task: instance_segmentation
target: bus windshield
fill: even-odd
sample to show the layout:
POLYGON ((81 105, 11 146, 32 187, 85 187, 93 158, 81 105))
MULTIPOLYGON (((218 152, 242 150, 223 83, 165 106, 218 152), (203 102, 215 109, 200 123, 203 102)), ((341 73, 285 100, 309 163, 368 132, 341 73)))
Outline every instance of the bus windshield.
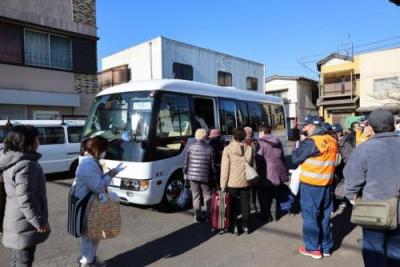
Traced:
POLYGON ((100 96, 95 99, 88 117, 83 136, 86 138, 98 135, 104 137, 110 142, 110 146, 106 154, 106 159, 135 162, 141 162, 146 160, 145 156, 148 149, 146 149, 149 136, 149 131, 153 107, 153 97, 150 91, 142 91, 138 92, 120 93, 109 95, 100 96))
POLYGON ((121 139, 125 141, 143 141, 148 139, 148 135, 153 104, 153 99, 149 94, 151 92, 144 92, 123 93, 101 96, 95 99, 84 131, 84 137, 88 137, 96 135, 100 135, 111 141, 117 139, 121 139))

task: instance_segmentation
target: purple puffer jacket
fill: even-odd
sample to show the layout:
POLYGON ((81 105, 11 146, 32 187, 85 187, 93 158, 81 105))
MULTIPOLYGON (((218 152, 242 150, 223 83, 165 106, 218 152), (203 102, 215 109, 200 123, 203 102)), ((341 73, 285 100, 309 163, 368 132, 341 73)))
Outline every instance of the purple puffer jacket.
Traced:
POLYGON ((279 185, 288 181, 288 174, 285 162, 284 154, 281 142, 277 137, 270 135, 266 135, 259 139, 259 148, 257 152, 257 166, 258 172, 263 179, 263 180, 267 182, 267 185, 279 185))

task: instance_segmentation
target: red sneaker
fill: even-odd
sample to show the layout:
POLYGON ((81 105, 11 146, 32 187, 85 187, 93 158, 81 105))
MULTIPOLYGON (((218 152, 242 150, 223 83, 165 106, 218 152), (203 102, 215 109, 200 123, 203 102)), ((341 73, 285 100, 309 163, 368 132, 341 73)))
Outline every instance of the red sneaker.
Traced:
POLYGON ((321 251, 317 250, 313 251, 309 251, 303 246, 301 246, 298 250, 299 253, 303 255, 312 257, 314 259, 321 259, 322 257, 321 251))

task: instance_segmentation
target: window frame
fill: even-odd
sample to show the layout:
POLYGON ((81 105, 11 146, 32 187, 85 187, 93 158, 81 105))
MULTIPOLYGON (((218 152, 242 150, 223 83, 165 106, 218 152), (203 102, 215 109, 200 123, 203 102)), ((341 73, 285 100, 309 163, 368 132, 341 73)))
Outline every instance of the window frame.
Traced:
MULTIPOLYGON (((381 82, 387 80, 395 80, 395 81, 399 86, 400 84, 400 77, 398 76, 392 76, 390 77, 389 77, 373 79, 373 90, 374 94, 383 94, 393 92, 400 91, 400 89, 396 90, 392 90, 397 88, 396 84, 395 86, 394 84, 392 88, 385 88, 384 90, 380 89, 381 90, 376 90, 376 84, 377 82, 381 82)), ((388 83, 387 81, 386 83, 388 83)))
POLYGON ((192 81, 194 80, 194 70, 192 65, 188 64, 186 64, 178 62, 173 62, 172 66, 172 70, 173 78, 176 79, 192 81), (180 67, 181 69, 181 77, 176 77, 175 66, 180 67), (189 68, 190 70, 190 77, 185 78, 185 74, 184 76, 185 71, 184 70, 185 68, 189 68))
POLYGON ((37 128, 39 132, 39 137, 40 139, 41 130, 39 129, 43 129, 43 137, 44 143, 40 142, 40 145, 61 145, 66 144, 66 141, 65 130, 63 126, 38 126, 37 128), (63 137, 63 142, 51 143, 48 142, 47 139, 46 129, 58 129, 62 129, 63 137))
POLYGON ((76 144, 81 142, 83 135, 84 130, 84 126, 67 126, 67 140, 69 144, 76 144), (68 131, 72 128, 81 128, 81 130, 80 137, 78 142, 71 142, 70 139, 71 139, 70 136, 70 131, 68 131))
POLYGON ((219 70, 217 73, 217 84, 218 86, 229 87, 233 86, 233 76, 231 72, 230 72, 219 70), (220 74, 224 75, 223 76, 224 83, 222 84, 220 84, 220 74), (226 82, 226 77, 229 76, 230 76, 230 85, 227 85, 226 82))
POLYGON ((223 125, 221 117, 222 113, 221 112, 222 105, 221 102, 225 101, 234 103, 235 107, 234 115, 235 117, 234 122, 235 120, 235 126, 232 128, 236 128, 238 127, 237 114, 237 110, 238 110, 237 105, 237 101, 236 99, 226 98, 222 98, 224 97, 216 99, 218 100, 218 108, 219 124, 220 130, 222 135, 232 135, 229 131, 225 132, 222 128, 223 125))
POLYGON ((246 78, 246 89, 252 91, 258 91, 258 79, 256 77, 248 76, 246 78), (250 79, 250 87, 248 87, 248 82, 250 79), (253 88, 253 83, 255 80, 255 88, 253 88))
POLYGON ((23 49, 23 55, 24 55, 23 59, 24 65, 29 66, 44 68, 60 70, 69 71, 73 72, 74 68, 73 51, 72 42, 72 38, 69 37, 64 35, 56 34, 44 31, 28 28, 24 28, 23 33, 23 42, 24 46, 23 49), (31 64, 26 63, 26 52, 27 42, 26 33, 30 32, 47 35, 48 52, 49 54, 48 63, 46 66, 37 64, 31 64), (53 36, 63 38, 69 40, 69 44, 70 56, 71 65, 70 68, 65 68, 57 66, 52 66, 51 59, 52 59, 51 54, 51 36, 53 36))

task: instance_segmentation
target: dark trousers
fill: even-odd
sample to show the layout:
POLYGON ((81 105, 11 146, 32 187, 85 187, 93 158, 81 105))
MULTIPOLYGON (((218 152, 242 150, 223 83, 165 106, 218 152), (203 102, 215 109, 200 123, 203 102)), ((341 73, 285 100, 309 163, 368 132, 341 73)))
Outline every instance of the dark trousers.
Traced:
POLYGON ((34 259, 34 255, 35 253, 36 247, 30 247, 32 248, 28 248, 20 250, 13 249, 12 253, 11 262, 11 267, 31 267, 33 263, 34 259))
POLYGON ((243 227, 249 227, 250 207, 250 193, 251 189, 252 188, 249 187, 245 188, 228 188, 228 192, 230 193, 232 202, 232 213, 231 211, 233 225, 238 225, 238 217, 240 213, 242 215, 241 222, 243 227))
POLYGON ((365 266, 368 267, 382 267, 380 266, 396 267, 400 266, 400 226, 396 229, 391 231, 380 230, 376 230, 363 228, 363 237, 362 252, 365 266), (385 257, 386 259, 386 266, 385 263, 385 257))
POLYGON ((250 195, 250 202, 251 210, 253 210, 257 213, 260 207, 258 206, 257 202, 259 201, 258 195, 257 190, 258 192, 258 186, 256 185, 254 186, 252 186, 250 190, 251 190, 250 195), (258 197, 258 201, 257 200, 258 197))
POLYGON ((305 247, 308 251, 320 250, 324 253, 330 253, 333 246, 332 232, 330 226, 330 215, 333 209, 333 197, 332 186, 325 186, 327 187, 309 185, 302 183, 300 187, 300 200, 303 223, 303 239, 305 247))
POLYGON ((258 186, 257 189, 258 196, 260 204, 261 214, 263 216, 267 218, 271 216, 276 217, 278 216, 280 211, 278 198, 279 192, 279 186, 258 186))

